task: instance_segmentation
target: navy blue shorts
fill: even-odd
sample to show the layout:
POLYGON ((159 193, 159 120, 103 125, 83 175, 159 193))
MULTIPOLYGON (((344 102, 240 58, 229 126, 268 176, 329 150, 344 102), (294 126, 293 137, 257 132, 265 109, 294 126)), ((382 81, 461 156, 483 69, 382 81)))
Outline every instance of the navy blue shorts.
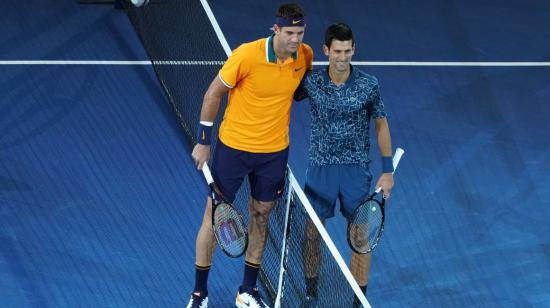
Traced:
POLYGON ((232 202, 245 177, 248 176, 251 190, 251 195, 255 200, 267 202, 276 200, 281 197, 284 189, 288 156, 288 148, 281 151, 270 153, 253 153, 234 149, 224 144, 219 138, 213 154, 212 165, 212 175, 221 192, 228 202, 232 202))
POLYGON ((372 175, 367 167, 353 164, 354 165, 337 165, 315 166, 309 166, 306 175, 306 181, 304 191, 306 195, 312 204, 317 214, 321 220, 333 217, 337 199, 340 203, 340 210, 344 216, 349 220, 355 209, 369 194, 372 175))

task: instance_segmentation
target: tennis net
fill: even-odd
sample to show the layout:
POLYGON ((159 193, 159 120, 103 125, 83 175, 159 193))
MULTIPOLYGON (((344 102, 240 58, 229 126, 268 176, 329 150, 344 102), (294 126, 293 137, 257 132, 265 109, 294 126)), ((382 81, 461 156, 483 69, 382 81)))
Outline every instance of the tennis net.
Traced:
MULTIPOLYGON (((213 28, 207 13, 210 10, 206 1, 151 0, 149 4, 139 8, 127 3, 125 7, 129 17, 149 56, 157 76, 165 92, 167 98, 179 120, 189 141, 194 145, 203 96, 208 86, 228 55, 213 28)), ((355 293, 359 296, 366 307, 370 307, 350 273, 348 268, 316 215, 290 168, 287 168, 286 192, 270 215, 266 245, 260 272, 261 289, 271 305, 286 307, 307 306, 306 297, 305 269, 313 264, 319 264, 319 277, 317 283, 318 304, 322 307, 350 307, 355 293), (322 238, 316 259, 302 252, 307 243, 307 228, 313 228, 322 238)), ((243 213, 247 213, 249 185, 246 180, 237 195, 234 205, 243 213)), ((224 100, 216 122, 219 124, 226 103, 224 100)), ((213 134, 217 135, 217 125, 213 130, 213 134)), ((249 216, 244 215, 246 223, 249 216)))

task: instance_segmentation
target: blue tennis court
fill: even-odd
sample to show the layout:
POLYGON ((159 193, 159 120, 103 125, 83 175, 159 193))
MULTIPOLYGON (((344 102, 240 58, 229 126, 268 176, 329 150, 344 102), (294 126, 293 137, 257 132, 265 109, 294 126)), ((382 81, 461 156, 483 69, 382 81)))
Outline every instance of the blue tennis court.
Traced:
MULTIPOLYGON (((407 151, 395 176, 396 185, 389 203, 384 237, 374 253, 367 300, 375 307, 550 307, 550 223, 550 125, 548 121, 550 90, 550 12, 547 1, 446 1, 424 0, 412 4, 354 1, 303 2, 308 17, 305 41, 315 49, 315 62, 327 61, 321 49, 324 28, 332 22, 343 21, 351 25, 357 38, 356 65, 378 77, 388 113, 394 146, 401 146, 407 151)), ((188 142, 146 52, 126 13, 109 4, 79 4, 75 1, 6 1, 0 4, 0 192, 0 306, 11 307, 183 307, 194 284, 195 235, 201 222, 207 186, 189 156, 193 145, 188 142)), ((277 3, 261 2, 218 0, 209 4, 231 50, 244 42, 268 35, 277 3)), ((242 276, 243 259, 229 259, 218 251, 209 278, 210 307, 231 307, 242 276)), ((305 178, 309 132, 309 105, 305 102, 293 105, 290 166, 301 184, 305 178)), ((224 61, 223 49, 216 37, 199 31, 212 31, 210 23, 197 25, 197 37, 207 37, 212 48, 177 61, 224 61)), ((342 217, 328 223, 328 231, 346 260, 350 255, 342 217)), ((195 78, 206 81, 202 88, 181 90, 203 92, 216 72, 201 73, 195 78)), ((201 7, 198 0, 188 0, 188 7, 201 7)), ((381 166, 374 161, 373 174, 378 174, 381 166)), ((178 39, 176 22, 170 34, 178 39)))

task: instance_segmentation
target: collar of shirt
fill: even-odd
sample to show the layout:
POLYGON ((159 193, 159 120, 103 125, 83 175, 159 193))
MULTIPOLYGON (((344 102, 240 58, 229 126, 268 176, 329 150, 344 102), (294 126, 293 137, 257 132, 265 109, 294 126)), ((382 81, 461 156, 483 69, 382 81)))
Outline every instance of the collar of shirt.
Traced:
MULTIPOLYGON (((267 62, 277 64, 278 60, 273 46, 273 39, 275 35, 274 33, 267 38, 266 43, 266 60, 267 62)), ((298 53, 297 51, 291 54, 294 61, 298 58, 298 53)))
POLYGON ((324 79, 326 84, 337 89, 342 89, 347 87, 352 84, 355 79, 356 75, 352 65, 350 63, 350 73, 347 80, 343 83, 339 85, 336 85, 332 80, 329 74, 329 66, 327 66, 325 70, 325 74, 323 74, 324 79))

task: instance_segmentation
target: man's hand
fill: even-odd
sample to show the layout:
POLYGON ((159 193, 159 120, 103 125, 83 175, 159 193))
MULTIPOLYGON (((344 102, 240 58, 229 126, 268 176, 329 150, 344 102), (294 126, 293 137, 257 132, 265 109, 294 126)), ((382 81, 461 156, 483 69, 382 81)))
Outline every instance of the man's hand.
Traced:
POLYGON ((383 173, 378 180, 375 186, 375 190, 381 187, 383 191, 383 197, 387 200, 390 196, 391 191, 394 185, 393 173, 383 173))
POLYGON ((202 170, 203 165, 210 157, 210 145, 206 145, 196 144, 192 152, 192 157, 196 165, 198 170, 202 170))

